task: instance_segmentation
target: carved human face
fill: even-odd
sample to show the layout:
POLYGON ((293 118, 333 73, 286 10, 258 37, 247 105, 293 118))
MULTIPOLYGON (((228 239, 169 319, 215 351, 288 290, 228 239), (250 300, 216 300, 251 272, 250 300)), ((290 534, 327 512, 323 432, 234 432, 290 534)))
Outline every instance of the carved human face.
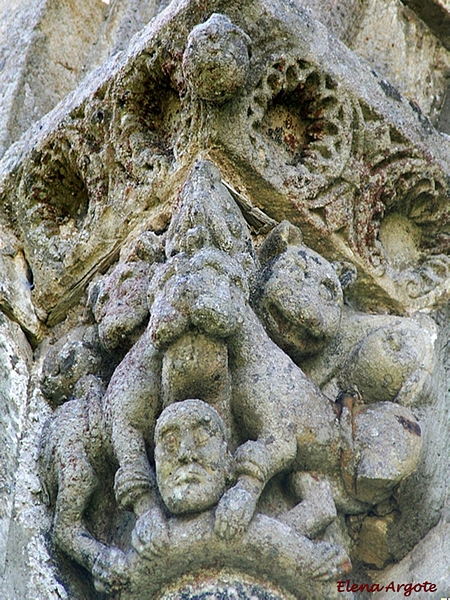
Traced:
POLYGON ((168 509, 174 514, 180 514, 200 512, 214 506, 219 500, 226 488, 229 463, 224 424, 216 410, 200 400, 186 400, 167 407, 159 418, 155 434, 155 457, 157 481, 162 498, 168 509))

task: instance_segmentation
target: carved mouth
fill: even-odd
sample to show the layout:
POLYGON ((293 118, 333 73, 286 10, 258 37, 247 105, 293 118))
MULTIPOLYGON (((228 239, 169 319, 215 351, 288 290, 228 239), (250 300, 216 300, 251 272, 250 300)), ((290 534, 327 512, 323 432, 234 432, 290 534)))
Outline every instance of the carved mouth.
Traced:
POLYGON ((281 332, 285 332, 288 328, 290 329, 292 325, 290 321, 286 319, 286 318, 278 308, 273 302, 272 302, 267 305, 267 311, 275 324, 276 322, 277 329, 281 332))
POLYGON ((318 323, 311 320, 306 322, 297 317, 290 320, 273 302, 268 307, 268 312, 273 324, 274 332, 274 339, 287 353, 296 358, 315 353, 323 347, 327 340, 318 323))
POLYGON ((307 341, 302 338, 313 337, 305 335, 303 324, 297 320, 287 318, 277 306, 273 302, 268 306, 268 311, 279 332, 287 341, 292 339, 300 341, 307 341))
POLYGON ((205 470, 198 465, 192 464, 193 465, 183 466, 179 467, 173 474, 173 482, 177 485, 183 485, 189 483, 200 483, 204 481, 205 475, 205 470))

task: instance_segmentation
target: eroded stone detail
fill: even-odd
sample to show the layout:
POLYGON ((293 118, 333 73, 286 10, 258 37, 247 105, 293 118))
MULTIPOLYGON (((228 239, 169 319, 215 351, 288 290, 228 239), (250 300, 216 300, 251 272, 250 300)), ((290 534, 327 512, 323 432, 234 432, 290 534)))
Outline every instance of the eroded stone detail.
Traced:
POLYGON ((344 305, 343 289, 355 281, 355 269, 349 264, 332 264, 303 244, 301 231, 286 221, 274 228, 256 254, 247 224, 213 163, 198 161, 180 191, 167 232, 161 235, 145 231, 122 251, 120 262, 91 288, 88 304, 96 321, 59 341, 44 360, 42 390, 52 404, 62 404, 47 423, 41 442, 41 476, 48 503, 54 507, 53 536, 55 544, 92 574, 97 591, 118 592, 125 598, 153 598, 162 586, 194 570, 217 567, 264 575, 294 594, 325 593, 320 585, 350 570, 340 516, 358 515, 361 521, 374 507, 391 503, 393 489, 417 468, 421 455, 422 429, 410 408, 425 403, 433 362, 433 325, 423 316, 420 326, 412 319, 358 313, 344 305), (131 537, 118 533, 127 508, 134 512, 131 537), (99 517, 107 506, 109 519, 99 517), (379 370, 371 367, 381 359, 379 370))
POLYGON ((150 218, 153 230, 164 230, 168 216, 156 208, 176 191, 183 171, 199 151, 223 164, 232 163, 240 187, 257 206, 278 220, 288 217, 301 227, 307 240, 320 239, 321 251, 330 258, 352 260, 365 275, 357 280, 353 301, 400 312, 425 308, 448 295, 448 288, 437 263, 448 250, 448 208, 445 173, 441 161, 432 156, 444 146, 418 108, 396 95, 382 79, 351 62, 342 69, 335 68, 335 57, 344 51, 336 41, 329 41, 322 53, 315 52, 315 41, 326 34, 293 5, 277 4, 269 14, 258 0, 253 0, 244 13, 231 4, 226 11, 217 1, 204 12, 200 6, 172 6, 125 55, 101 75, 88 81, 76 101, 68 102, 31 139, 29 148, 24 145, 5 162, 2 186, 8 215, 5 220, 21 241, 36 282, 33 298, 40 319, 53 327, 79 299, 86 284, 116 259, 118 249, 140 219, 150 218), (381 221, 394 216, 404 217, 419 234, 407 261, 398 260, 405 250, 397 245, 383 243, 381 221), (201 84, 194 72, 203 69, 202 55, 216 75, 201 84), (193 63, 188 47, 197 47, 193 63), (50 268, 52 281, 45 281, 50 268), (409 133, 402 124, 411 124, 409 133))
MULTIPOLYGON (((397 573, 417 573, 417 552, 443 538, 445 527, 426 534, 445 515, 448 383, 441 370, 447 339, 436 340, 439 326, 449 319, 435 310, 450 295, 448 248, 448 140, 435 132, 420 110, 334 39, 295 3, 279 1, 175 2, 134 39, 129 48, 93 75, 10 150, 0 164, 1 222, 0 267, 4 278, 0 292, 0 309, 24 329, 35 351, 29 372, 6 339, 4 368, 20 373, 17 390, 6 390, 2 430, 10 443, 4 457, 8 472, 2 489, 0 586, 8 598, 96 597, 105 593, 124 600, 151 600, 186 597, 339 598, 334 580, 350 570, 379 581, 390 575, 389 564, 401 561, 397 573), (20 438, 19 470, 13 470, 20 438), (36 476, 38 454, 42 490, 36 476)), ((165 2, 146 6, 147 15, 165 2)), ((7 337, 18 330, 8 322, 7 337)))
POLYGON ((228 100, 244 86, 247 80, 249 68, 249 58, 248 47, 251 41, 248 35, 232 23, 228 17, 220 14, 213 14, 206 22, 195 27, 189 35, 187 41, 187 46, 183 56, 183 71, 195 93, 203 100, 220 103, 228 100))

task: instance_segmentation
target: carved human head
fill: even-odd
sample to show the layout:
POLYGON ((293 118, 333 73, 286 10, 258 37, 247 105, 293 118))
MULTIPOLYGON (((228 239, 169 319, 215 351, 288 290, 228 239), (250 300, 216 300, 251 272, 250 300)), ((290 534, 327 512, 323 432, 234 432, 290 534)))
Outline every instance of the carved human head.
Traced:
POLYGON ((303 244, 300 230, 284 220, 269 235, 260 249, 261 266, 252 298, 252 303, 254 308, 272 339, 295 360, 299 361, 302 357, 314 354, 322 350, 337 333, 340 325, 343 300, 342 288, 338 277, 332 265, 325 259, 303 244))
POLYGON ((184 74, 190 86, 201 99, 211 102, 221 103, 230 99, 243 88, 246 82, 249 70, 249 48, 251 41, 248 35, 242 30, 231 22, 227 16, 220 14, 214 13, 207 21, 196 26, 189 34, 186 49, 183 56, 183 68, 184 74))
POLYGON ((172 513, 177 515, 181 514, 201 512, 215 506, 227 487, 230 477, 230 456, 227 446, 225 425, 217 411, 203 401, 195 399, 190 399, 168 406, 159 417, 155 432, 155 457, 157 481, 160 493, 165 504, 172 513))

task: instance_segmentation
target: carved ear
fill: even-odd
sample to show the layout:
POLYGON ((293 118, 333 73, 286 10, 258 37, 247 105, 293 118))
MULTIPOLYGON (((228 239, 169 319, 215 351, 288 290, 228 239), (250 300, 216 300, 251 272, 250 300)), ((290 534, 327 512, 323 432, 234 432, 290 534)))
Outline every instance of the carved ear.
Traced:
POLYGON ((334 261, 332 264, 333 269, 335 270, 341 284, 342 290, 347 290, 351 288, 355 282, 357 278, 357 269, 352 263, 344 261, 334 261))
POLYGON ((293 225, 289 221, 284 220, 272 230, 263 243, 259 251, 259 259, 263 265, 286 250, 288 246, 295 245, 301 245, 303 240, 302 234, 299 228, 293 225))
POLYGON ((144 261, 150 264, 157 262, 164 262, 164 249, 165 235, 158 236, 158 235, 151 231, 145 231, 136 239, 131 242, 127 247, 123 248, 120 254, 120 260, 123 262, 129 262, 144 261))

